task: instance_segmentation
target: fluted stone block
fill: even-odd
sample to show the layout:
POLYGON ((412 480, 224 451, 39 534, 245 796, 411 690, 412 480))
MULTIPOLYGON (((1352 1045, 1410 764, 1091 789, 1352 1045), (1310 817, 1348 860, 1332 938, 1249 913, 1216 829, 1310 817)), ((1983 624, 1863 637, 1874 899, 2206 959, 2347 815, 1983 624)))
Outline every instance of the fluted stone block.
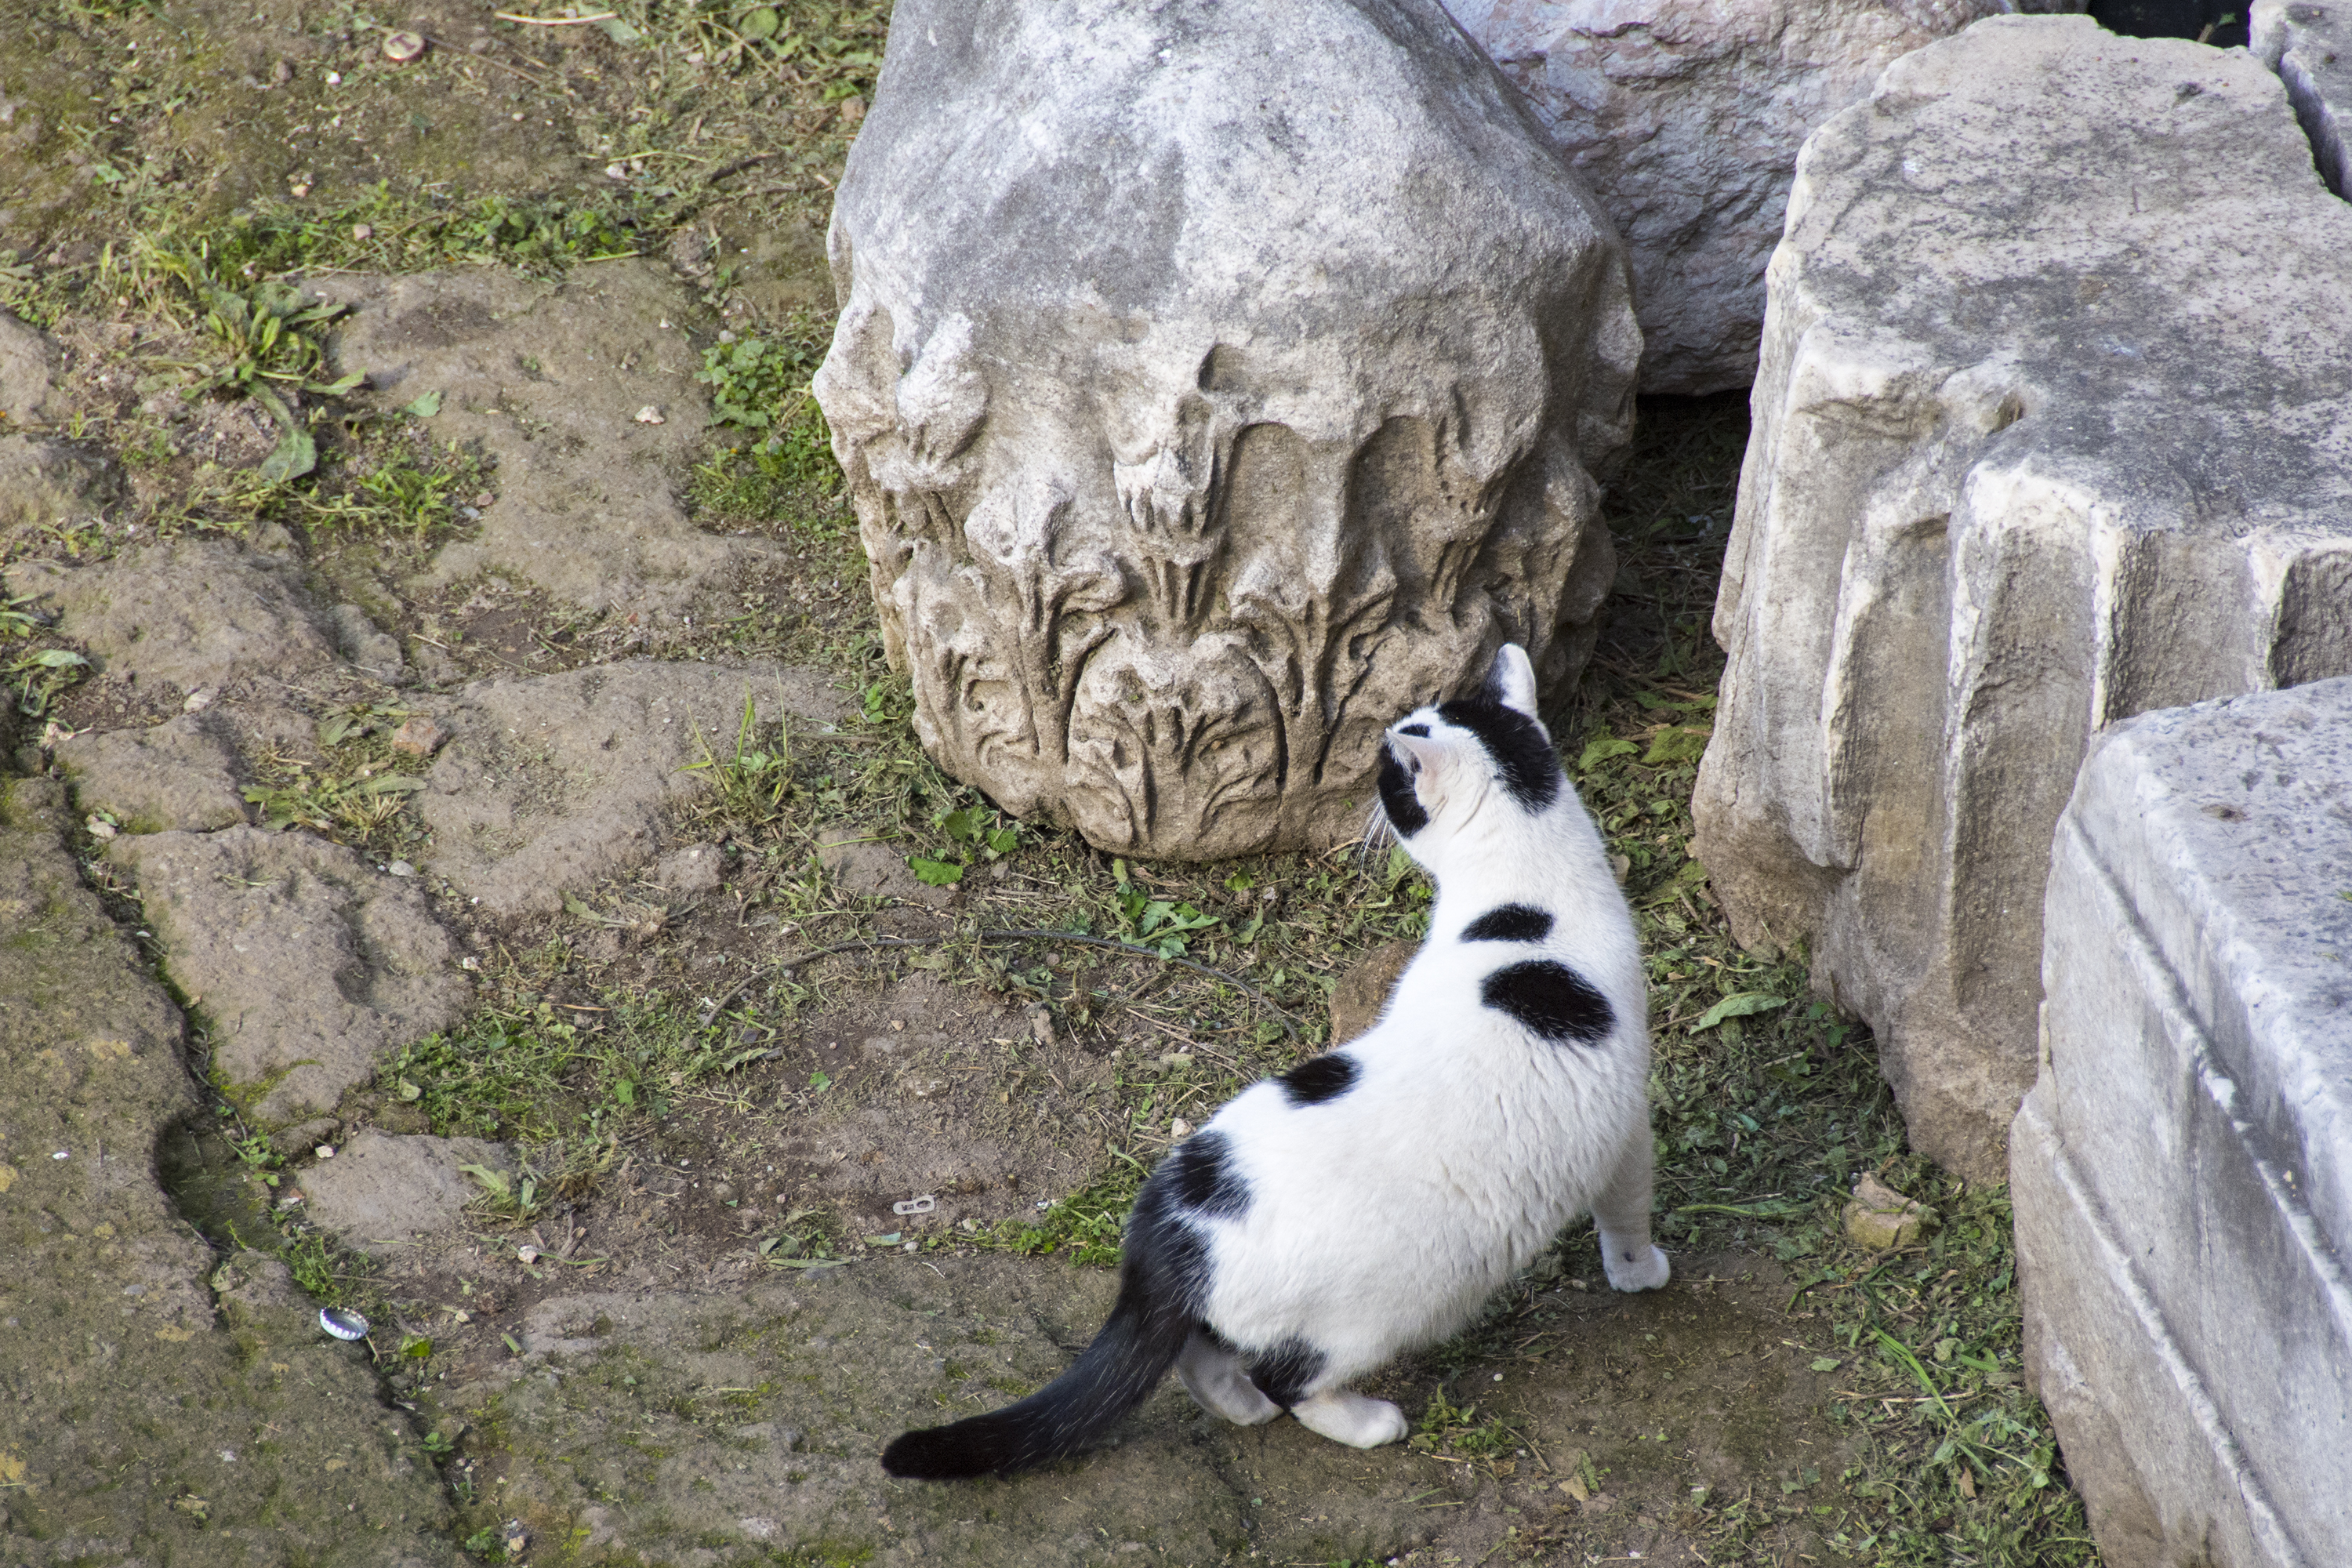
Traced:
POLYGON ((2255 0, 2250 11, 2250 48, 2280 76, 2309 140, 2315 165, 2337 196, 2352 196, 2352 3, 2343 0, 2255 0))
POLYGON ((1521 639, 1551 681, 1581 665, 1613 567, 1591 476, 1627 439, 1639 343, 1622 247, 1522 104, 1433 0, 1303 0, 1281 7, 1039 0, 982 6, 906 0, 895 9, 882 80, 841 183, 828 243, 843 313, 815 385, 856 502, 890 658, 913 676, 919 735, 935 759, 1016 813, 1073 823, 1097 847, 1192 859, 1342 841, 1361 826, 1380 730, 1412 706, 1475 681, 1501 641, 1521 639))
POLYGON ((2010 1142, 2029 1375, 2049 1410, 2108 1568, 2282 1568, 2352 1563, 2352 1498, 2343 1483, 2352 1446, 2352 1290, 2343 1268, 2352 1226, 2352 679, 2146 714, 2098 737, 2058 826, 2047 896, 2042 1063, 2010 1142))
POLYGON ((1521 90, 1628 241, 1644 341, 1642 378, 1644 392, 1697 394, 1747 385, 1754 379, 1765 303, 1764 267, 1782 234, 1788 189, 1802 140, 1831 115, 1865 97, 1892 60, 1985 16, 2014 10, 2079 11, 2080 0, 1446 0, 1449 10, 1521 90))
POLYGON ((1696 793, 1700 854, 1745 942, 1811 942, 1816 984, 1871 1022, 1916 1148, 1965 1174, 1998 1177, 2010 1121, 2032 1076, 2043 891, 2053 828, 2091 733, 2142 711, 2352 671, 2352 211, 2323 188, 2279 82, 2249 56, 2179 41, 2115 38, 2080 17, 1997 17, 1897 61, 1870 100, 1827 122, 1800 159, 1787 238, 1774 257, 1754 426, 1714 629, 1729 654, 1717 723, 1696 793))

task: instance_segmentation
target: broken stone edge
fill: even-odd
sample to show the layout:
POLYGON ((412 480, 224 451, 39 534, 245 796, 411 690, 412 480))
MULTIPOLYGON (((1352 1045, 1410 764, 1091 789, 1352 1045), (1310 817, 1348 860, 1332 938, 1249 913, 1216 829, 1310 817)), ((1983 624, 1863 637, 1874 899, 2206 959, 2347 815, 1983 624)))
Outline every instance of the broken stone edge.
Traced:
POLYGON ((2060 825, 2047 904, 2041 1071, 2011 1129, 2010 1162, 2029 1378, 2052 1417, 2105 1561, 2116 1568, 2181 1562, 2292 1566, 2352 1562, 2352 1512, 2341 1484, 2342 1456, 2352 1449, 2352 1296, 2338 1246, 2352 1220, 2352 1175, 2343 1142, 2352 1128, 2352 1028, 2320 963, 2352 943, 2352 913, 2328 884, 2352 878, 2352 827, 2340 809, 2299 837, 2258 805, 2290 794, 2263 787, 2331 747, 2336 776, 2352 751, 2352 679, 2146 715, 2098 740, 2060 825), (2317 714, 2299 741, 2290 726, 2317 714))

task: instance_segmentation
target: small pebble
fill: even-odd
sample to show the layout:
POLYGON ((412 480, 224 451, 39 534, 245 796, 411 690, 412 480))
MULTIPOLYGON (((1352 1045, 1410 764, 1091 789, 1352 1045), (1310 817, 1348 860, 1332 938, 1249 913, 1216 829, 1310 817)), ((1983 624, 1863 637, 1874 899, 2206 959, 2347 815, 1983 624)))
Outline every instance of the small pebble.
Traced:
POLYGON ((429 757, 447 741, 447 732, 429 715, 417 714, 407 718, 394 733, 392 740, 393 750, 404 754, 419 757, 429 757))
POLYGON ((541 1255, 540 1249, 534 1246, 526 1244, 518 1247, 517 1252, 518 1260, 526 1265, 533 1264, 541 1255))
POLYGON ((341 85, 342 79, 340 73, 331 70, 324 76, 325 85, 333 86, 341 85))
POLYGON ((647 405, 641 407, 635 416, 635 422, 648 425, 658 426, 665 423, 665 418, 655 405, 647 405))
POLYGON ((354 241, 364 241, 373 237, 373 231, 371 224, 360 223, 352 226, 351 233, 354 241))
POLYGON ((412 864, 404 860, 393 860, 386 868, 387 873, 395 878, 404 878, 413 877, 415 873, 412 864))
POLYGON ((321 1144, 314 1147, 314 1155, 320 1160, 331 1159, 336 1152, 334 1146, 328 1144, 321 1144))

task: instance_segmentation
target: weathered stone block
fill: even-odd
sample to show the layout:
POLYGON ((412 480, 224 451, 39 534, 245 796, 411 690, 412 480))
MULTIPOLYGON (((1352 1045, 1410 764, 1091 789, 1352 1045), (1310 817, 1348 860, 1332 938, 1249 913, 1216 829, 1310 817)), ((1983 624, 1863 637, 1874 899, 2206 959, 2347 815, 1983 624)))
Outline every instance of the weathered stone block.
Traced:
POLYGON ((303 1560, 351 1568, 457 1568, 447 1494, 407 1413, 388 1406, 366 1352, 328 1340, 280 1263, 248 1251, 219 1259, 178 1205, 188 1123, 219 1121, 192 1083, 181 1016, 134 943, 91 892, 70 848, 63 786, 51 779, 0 778, 0 1358, 8 1393, 0 1402, 0 1560, 13 1567, 99 1561, 223 1568, 303 1560))
POLYGON ((2352 6, 2336 0, 2324 5, 2304 0, 2256 0, 2250 12, 2251 50, 2280 76, 2311 144, 2313 162, 2337 196, 2352 195, 2352 6))
POLYGON ((1968 1175, 1997 1176, 2013 1110, 2031 1080, 2049 838, 2089 734, 2133 713, 2352 671, 2352 211, 2321 187, 2278 81, 2249 57, 2179 41, 2113 38, 2083 18, 1995 17, 1897 61, 1871 100, 1835 117, 1808 142, 1791 195, 1789 237, 1776 255, 1752 435, 1714 629, 1730 658, 1695 804, 1703 858, 1744 942, 1811 939, 1816 984, 1871 1022, 1916 1148, 1968 1175))
POLYGON ((840 185, 829 246, 844 313, 815 385, 856 505, 890 658, 913 676, 919 733, 934 758, 1015 812, 1074 823, 1097 846, 1193 859, 1342 840, 1361 824, 1381 727, 1483 671, 1501 641, 1521 640, 1555 681, 1581 664, 1613 567, 1591 473, 1626 440, 1638 344, 1622 246, 1517 96, 1432 0, 1304 0, 1279 7, 1043 0, 983 7, 910 0, 896 8, 883 79, 840 185))
POLYGON ((1864 98, 1893 59, 1985 16, 2016 9, 2077 10, 2080 4, 2010 5, 1996 0, 1445 0, 1452 14, 1521 90, 1627 240, 1644 345, 1641 374, 1644 392, 1697 394, 1747 385, 1754 379, 1765 303, 1764 267, 1782 234, 1787 194, 1801 141, 1832 114, 1864 98))
POLYGON ((486 1188, 469 1178, 463 1168, 470 1163, 501 1174, 513 1171, 514 1159, 509 1147, 467 1137, 398 1136, 369 1129, 341 1148, 333 1159, 316 1162, 302 1172, 299 1187, 307 1202, 306 1217, 339 1235, 345 1244, 378 1255, 404 1247, 418 1233, 446 1234, 458 1227, 467 1205, 484 1195, 486 1188))
POLYGON ((2057 829, 2047 897, 2042 1062, 2010 1142, 2029 1363, 2111 1568, 2352 1563, 2352 1502, 2342 1483, 2352 1440, 2352 1291, 2341 1263, 2352 1233, 2352 679, 2143 715, 2096 740, 2057 829))

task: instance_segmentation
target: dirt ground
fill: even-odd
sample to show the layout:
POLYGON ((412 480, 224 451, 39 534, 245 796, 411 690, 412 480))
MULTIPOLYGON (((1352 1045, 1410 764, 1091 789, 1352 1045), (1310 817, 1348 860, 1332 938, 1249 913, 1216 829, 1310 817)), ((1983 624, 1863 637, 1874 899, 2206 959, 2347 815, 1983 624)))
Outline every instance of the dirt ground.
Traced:
POLYGON ((1141 1172, 1238 1088, 1326 1046, 1416 936, 1427 889, 1400 863, 1354 852, 1210 868, 1133 866, 1003 816, 922 758, 876 637, 854 531, 803 388, 831 329, 821 241, 827 193, 871 93, 887 11, 876 4, 616 5, 612 14, 265 0, 37 0, 0 25, 0 474, 1 663, 11 696, 0 719, 0 1245, 26 1261, 0 1284, 0 1561, 131 1563, 2081 1563, 2094 1560, 2019 1365, 2005 1208, 1910 1161, 1863 1039, 1805 995, 1801 964, 1733 948, 1688 853, 1687 795, 1718 667, 1703 634, 1745 430, 1739 398, 1654 405, 1610 504, 1624 560, 1596 663, 1553 716, 1580 787, 1621 856, 1652 957, 1667 1289, 1618 1297, 1578 1227, 1461 1336, 1376 1378, 1416 1424, 1407 1445, 1358 1454, 1284 1422, 1230 1429, 1166 1386, 1097 1455, 1011 1481, 926 1488, 881 1474, 887 1437, 1040 1386, 1089 1339, 1108 1302, 1119 1219, 1141 1172), (1943 1223, 1873 1254, 1841 1238, 1843 1193, 1866 1170, 1937 1203, 1943 1223), (322 1304, 370 1319, 354 1344, 320 1332, 322 1304))

